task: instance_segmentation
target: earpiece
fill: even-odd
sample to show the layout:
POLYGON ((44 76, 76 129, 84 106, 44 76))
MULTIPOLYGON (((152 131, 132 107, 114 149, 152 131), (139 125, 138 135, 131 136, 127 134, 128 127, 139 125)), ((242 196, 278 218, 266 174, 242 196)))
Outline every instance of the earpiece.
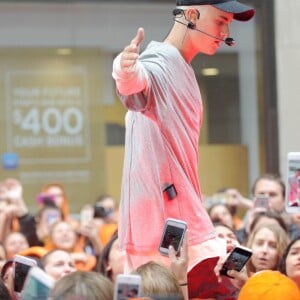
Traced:
MULTIPOLYGON (((184 15, 185 16, 184 10, 183 9, 175 8, 172 13, 173 13, 173 16, 180 16, 184 15)), ((201 18, 200 17, 200 12, 197 10, 196 9, 197 13, 197 19, 201 18)))
POLYGON ((190 21, 187 25, 188 28, 191 29, 195 29, 196 28, 196 24, 195 24, 191 22, 190 21))
POLYGON ((175 8, 173 11, 173 16, 180 16, 184 14, 184 13, 183 9, 181 9, 175 8))

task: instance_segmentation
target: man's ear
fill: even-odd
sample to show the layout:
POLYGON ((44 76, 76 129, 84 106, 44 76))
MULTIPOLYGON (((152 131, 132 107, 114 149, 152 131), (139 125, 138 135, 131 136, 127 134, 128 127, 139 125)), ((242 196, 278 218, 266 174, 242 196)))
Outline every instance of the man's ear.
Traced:
POLYGON ((200 17, 200 12, 195 8, 191 7, 186 10, 186 15, 185 13, 186 18, 189 22, 196 23, 196 22, 200 17))

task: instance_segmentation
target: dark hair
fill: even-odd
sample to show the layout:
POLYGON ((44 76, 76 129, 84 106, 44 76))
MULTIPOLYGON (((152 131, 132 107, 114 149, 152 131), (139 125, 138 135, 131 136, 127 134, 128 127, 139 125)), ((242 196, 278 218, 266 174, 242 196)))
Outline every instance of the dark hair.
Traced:
MULTIPOLYGON (((232 216, 233 216, 231 211, 229 207, 226 203, 218 202, 219 203, 215 203, 208 208, 207 211, 210 217, 211 212, 214 208, 218 206, 222 206, 226 208, 230 214, 232 216)), ((213 222, 219 222, 219 220, 213 220, 213 222)))
POLYGON ((266 212, 261 212, 256 215, 251 224, 249 230, 250 228, 250 232, 254 229, 257 224, 262 217, 267 217, 267 218, 276 220, 277 222, 288 235, 288 228, 284 220, 281 216, 281 215, 275 212, 269 211, 264 211, 266 212))
POLYGON ((229 226, 220 222, 213 222, 213 226, 216 227, 224 227, 231 231, 234 235, 237 241, 241 244, 241 242, 235 230, 229 226))
POLYGON ((11 297, 8 289, 5 285, 2 279, 0 279, 0 299, 9 300, 11 300, 11 297))
POLYGON ((257 183, 261 180, 263 179, 273 181, 277 183, 281 186, 282 192, 283 197, 285 197, 286 190, 285 188, 285 184, 284 182, 279 175, 275 174, 266 173, 258 177, 255 181, 252 187, 251 191, 252 195, 255 195, 255 191, 257 183))
POLYGON ((1 270, 1 278, 2 280, 8 268, 12 266, 13 264, 13 259, 8 259, 3 266, 1 270))
POLYGON ((298 236, 290 242, 284 251, 282 255, 281 259, 279 263, 279 268, 278 268, 280 272, 286 275, 287 275, 286 270, 286 260, 288 255, 290 251, 290 250, 295 243, 300 240, 300 236, 298 236))
POLYGON ((228 229, 233 233, 236 235, 235 230, 229 226, 223 223, 216 221, 217 222, 213 222, 213 226, 215 227, 219 226, 224 227, 228 229))
POLYGON ((112 246, 114 243, 118 238, 118 232, 115 232, 107 243, 102 250, 96 266, 95 270, 103 275, 112 281, 113 275, 111 270, 107 270, 107 268, 109 260, 109 256, 112 246))

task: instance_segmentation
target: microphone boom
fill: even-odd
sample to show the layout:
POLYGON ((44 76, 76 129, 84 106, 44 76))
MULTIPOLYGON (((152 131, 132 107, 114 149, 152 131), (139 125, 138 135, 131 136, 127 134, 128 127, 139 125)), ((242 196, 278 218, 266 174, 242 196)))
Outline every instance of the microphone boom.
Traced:
POLYGON ((228 46, 234 46, 236 43, 234 39, 230 37, 229 37, 225 39, 220 38, 216 36, 214 36, 195 27, 197 26, 194 23, 190 22, 187 24, 184 23, 176 19, 173 20, 176 22, 184 25, 188 28, 192 30, 195 30, 208 36, 214 39, 215 39, 219 40, 223 42, 228 46))

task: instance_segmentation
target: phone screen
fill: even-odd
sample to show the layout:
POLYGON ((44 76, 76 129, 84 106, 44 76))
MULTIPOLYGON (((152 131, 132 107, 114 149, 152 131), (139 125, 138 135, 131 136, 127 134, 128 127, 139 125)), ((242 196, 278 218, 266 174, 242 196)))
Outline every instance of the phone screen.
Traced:
POLYGON ((220 274, 228 276, 227 273, 228 270, 232 270, 241 271, 244 266, 252 255, 252 252, 248 250, 242 248, 236 247, 231 253, 225 262, 220 272, 220 274))
POLYGON ((14 291, 17 292, 21 292, 23 288, 26 277, 31 267, 30 265, 24 264, 20 262, 16 261, 14 263, 14 291))
POLYGON ((297 159, 289 159, 288 162, 288 172, 287 191, 287 208, 298 207, 299 207, 300 210, 300 157, 297 161, 297 159))
POLYGON ((269 204, 268 202, 269 200, 268 196, 267 196, 263 194, 259 195, 258 194, 255 198, 254 206, 257 207, 259 207, 267 209, 269 208, 269 204))
POLYGON ((184 228, 180 228, 172 225, 167 225, 166 229, 161 245, 162 248, 164 248, 168 249, 171 244, 174 248, 176 252, 179 250, 179 245, 180 247, 181 242, 184 232, 184 228))
POLYGON ((60 212, 56 211, 51 212, 51 211, 47 213, 46 212, 45 220, 46 218, 46 223, 49 225, 51 225, 55 223, 55 222, 60 220, 61 218, 60 212))
POLYGON ((138 275, 129 275, 119 274, 117 277, 116 281, 115 288, 114 300, 126 300, 130 298, 134 298, 138 297, 140 293, 141 281, 141 277, 138 275))
POLYGON ((120 283, 119 285, 118 283, 117 300, 125 300, 129 298, 133 298, 138 296, 139 286, 138 284, 132 284, 124 283, 120 283))

